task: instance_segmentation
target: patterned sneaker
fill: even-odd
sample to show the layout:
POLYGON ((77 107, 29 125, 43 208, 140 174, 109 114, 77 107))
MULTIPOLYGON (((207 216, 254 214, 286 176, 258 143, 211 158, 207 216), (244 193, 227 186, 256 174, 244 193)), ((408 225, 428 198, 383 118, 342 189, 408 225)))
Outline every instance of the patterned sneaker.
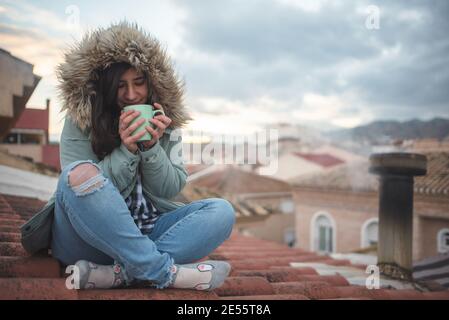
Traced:
POLYGON ((224 282, 231 270, 231 265, 224 261, 207 260, 198 263, 177 265, 178 264, 173 265, 172 270, 174 274, 172 283, 169 287, 175 288, 190 289, 210 291, 221 286, 224 282))
POLYGON ((125 285, 125 278, 123 270, 120 264, 106 265, 100 265, 84 260, 78 260, 74 265, 78 267, 79 273, 79 285, 80 289, 108 289, 113 288, 120 287, 125 285))

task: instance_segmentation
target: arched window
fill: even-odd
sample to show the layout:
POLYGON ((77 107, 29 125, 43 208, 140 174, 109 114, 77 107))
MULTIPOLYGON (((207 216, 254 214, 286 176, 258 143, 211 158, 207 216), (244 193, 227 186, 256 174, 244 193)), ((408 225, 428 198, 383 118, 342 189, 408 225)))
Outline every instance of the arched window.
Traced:
POLYGON ((449 252, 449 228, 444 228, 439 231, 437 237, 437 249, 439 253, 445 253, 449 252))
POLYGON ((312 222, 312 240, 312 250, 317 251, 321 253, 331 253, 335 251, 336 245, 336 228, 335 223, 331 215, 325 212, 319 212, 314 215, 312 222))
POLYGON ((373 246, 377 245, 378 241, 378 220, 377 218, 373 218, 368 220, 363 224, 361 231, 361 247, 364 248, 373 246))

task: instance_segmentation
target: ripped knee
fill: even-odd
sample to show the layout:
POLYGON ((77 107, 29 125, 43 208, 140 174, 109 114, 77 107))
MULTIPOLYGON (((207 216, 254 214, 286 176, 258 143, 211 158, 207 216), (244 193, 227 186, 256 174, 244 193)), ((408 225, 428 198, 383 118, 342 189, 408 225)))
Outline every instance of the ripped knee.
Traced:
POLYGON ((70 170, 68 174, 68 183, 71 189, 79 196, 83 196, 91 193, 102 188, 106 179, 104 177, 99 170, 94 164, 90 163, 80 163, 70 170))

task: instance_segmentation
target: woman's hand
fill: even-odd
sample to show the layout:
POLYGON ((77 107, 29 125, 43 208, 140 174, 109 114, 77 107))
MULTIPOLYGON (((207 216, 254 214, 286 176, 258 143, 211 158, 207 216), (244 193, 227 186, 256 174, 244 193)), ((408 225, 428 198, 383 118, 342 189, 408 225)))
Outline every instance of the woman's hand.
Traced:
POLYGON ((119 119, 119 132, 122 142, 126 147, 129 151, 135 154, 138 150, 137 141, 139 139, 147 132, 142 131, 132 136, 131 135, 141 124, 145 122, 145 119, 140 119, 135 123, 131 125, 130 124, 134 119, 140 115, 140 112, 133 110, 129 110, 122 113, 119 119))
MULTIPOLYGON (((150 141, 143 141, 142 144, 144 145, 145 149, 148 149, 152 147, 162 136, 165 131, 165 129, 169 126, 172 121, 171 119, 164 115, 160 114, 149 120, 157 127, 154 129, 150 126, 145 127, 147 131, 151 134, 152 138, 150 141)), ((162 106, 158 103, 154 103, 154 106, 156 109, 163 110, 162 106)))

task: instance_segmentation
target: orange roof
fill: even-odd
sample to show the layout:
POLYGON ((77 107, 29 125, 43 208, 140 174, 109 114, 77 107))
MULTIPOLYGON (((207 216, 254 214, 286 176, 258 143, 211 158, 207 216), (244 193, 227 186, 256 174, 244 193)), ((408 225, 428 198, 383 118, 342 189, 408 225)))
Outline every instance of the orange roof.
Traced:
POLYGON ((14 128, 23 129, 37 129, 48 130, 49 126, 49 109, 39 109, 25 108, 15 125, 14 128))
POLYGON ((237 199, 234 197, 224 197, 223 195, 203 187, 196 187, 189 183, 188 182, 183 189, 173 200, 185 203, 189 203, 193 201, 209 198, 223 198, 229 201, 232 205, 234 209, 235 215, 238 222, 240 218, 268 216, 269 214, 276 213, 276 210, 274 210, 268 206, 261 205, 253 202, 249 200, 237 199))
POLYGON ((276 192, 291 192, 291 188, 289 184, 285 182, 265 176, 242 170, 229 165, 227 165, 222 169, 215 171, 189 182, 192 186, 203 187, 224 194, 224 193, 231 194, 253 193, 276 192))
MULTIPOLYGON (((330 169, 329 171, 321 173, 315 173, 297 178, 292 181, 292 185, 298 187, 309 187, 329 190, 334 189, 339 190, 378 191, 378 177, 369 172, 370 162, 365 160, 330 169)), ((415 193, 439 196, 446 196, 449 192, 449 152, 425 152, 424 154, 427 158, 427 174, 423 176, 415 177, 414 189, 415 193)))
POLYGON ((307 160, 323 167, 331 167, 340 164, 345 163, 345 161, 331 155, 325 153, 323 154, 319 154, 305 153, 295 152, 294 154, 297 156, 307 160))
POLYGON ((189 175, 190 175, 205 169, 209 167, 209 165, 201 164, 186 164, 185 167, 189 175))
POLYGON ((64 271, 56 260, 49 256, 28 256, 20 244, 19 226, 45 203, 35 199, 0 194, 0 299, 112 299, 191 300, 202 299, 225 300, 266 299, 273 300, 344 299, 449 299, 449 291, 425 292, 414 290, 399 290, 385 289, 369 290, 362 286, 351 285, 346 278, 339 274, 321 275, 312 267, 291 267, 289 262, 317 262, 332 266, 351 266, 349 261, 332 259, 299 249, 295 249, 275 243, 241 235, 236 232, 218 248, 205 259, 225 259, 232 265, 232 273, 223 286, 211 292, 177 289, 134 288, 106 290, 66 290, 64 271))

